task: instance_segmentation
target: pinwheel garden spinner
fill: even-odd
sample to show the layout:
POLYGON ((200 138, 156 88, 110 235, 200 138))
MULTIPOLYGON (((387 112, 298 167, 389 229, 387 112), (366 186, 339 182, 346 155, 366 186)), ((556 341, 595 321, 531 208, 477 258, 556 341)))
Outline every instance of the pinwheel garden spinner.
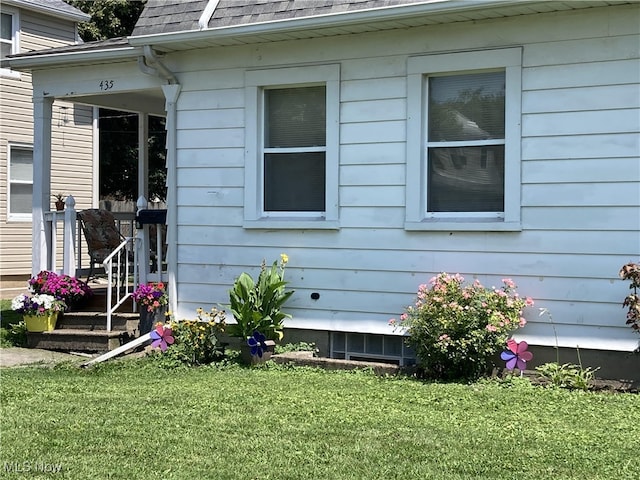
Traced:
POLYGON ((526 368, 526 362, 531 360, 533 358, 533 354, 527 350, 528 346, 527 342, 523 341, 519 342, 519 343, 512 339, 508 339, 507 344, 508 350, 501 352, 501 359, 506 361, 506 369, 511 370, 518 368, 522 373, 526 368))
POLYGON ((160 348, 162 352, 166 351, 169 345, 174 344, 174 338, 171 333, 173 333, 171 328, 162 324, 157 324, 155 328, 150 332, 150 336, 152 341, 151 346, 154 348, 160 348))

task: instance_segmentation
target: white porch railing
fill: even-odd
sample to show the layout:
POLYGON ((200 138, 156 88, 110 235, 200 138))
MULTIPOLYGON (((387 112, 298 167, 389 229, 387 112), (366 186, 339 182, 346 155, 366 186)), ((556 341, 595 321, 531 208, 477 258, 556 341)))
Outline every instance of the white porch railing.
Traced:
MULTIPOLYGON (((167 273, 165 260, 165 235, 166 227, 163 221, 153 225, 147 221, 143 224, 136 224, 136 214, 132 212, 111 212, 116 220, 116 226, 125 239, 103 263, 107 278, 107 296, 105 310, 107 318, 107 330, 111 331, 111 316, 131 295, 139 284, 154 281, 167 281, 167 273), (153 241, 149 236, 153 233, 153 241)), ((80 277, 87 274, 89 266, 82 266, 91 260, 83 253, 85 242, 76 216, 75 199, 70 194, 65 201, 65 211, 49 212, 45 214, 45 220, 47 270, 62 274, 80 277), (63 255, 59 254, 61 246, 63 255)), ((146 199, 141 196, 137 203, 138 213, 149 212, 146 199)))

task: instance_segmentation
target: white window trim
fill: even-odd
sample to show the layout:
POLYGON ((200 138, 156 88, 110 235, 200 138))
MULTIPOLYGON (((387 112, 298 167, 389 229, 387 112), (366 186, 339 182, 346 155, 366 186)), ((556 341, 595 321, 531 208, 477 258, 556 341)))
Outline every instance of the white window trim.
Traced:
POLYGON ((521 82, 522 52, 520 47, 502 49, 409 57, 407 67, 407 80, 408 84, 407 159, 406 211, 405 230, 492 231, 521 231, 520 207, 521 203, 521 82), (505 164, 504 213, 488 215, 484 213, 428 213, 426 197, 426 128, 425 107, 426 103, 425 80, 427 75, 476 73, 493 69, 504 69, 506 80, 505 103, 505 164))
MULTIPOLYGON (((8 222, 32 222, 32 213, 26 214, 11 213, 11 190, 12 184, 17 183, 11 181, 11 164, 12 150, 17 148, 20 149, 30 149, 32 153, 32 159, 33 157, 33 145, 25 143, 9 142, 7 146, 7 194, 6 205, 7 211, 6 213, 8 222)), ((32 177, 31 184, 33 188, 33 179, 32 177)))
POLYGON ((249 71, 245 72, 245 155, 244 228, 293 229, 339 229, 338 213, 339 209, 338 193, 339 189, 339 106, 340 70, 338 64, 330 64, 249 71), (320 214, 316 212, 263 212, 263 184, 262 179, 263 157, 263 89, 267 88, 308 86, 325 85, 326 89, 326 150, 325 165, 326 171, 325 212, 320 214))
MULTIPOLYGON (((20 23, 21 23, 19 10, 4 6, 3 7, 2 13, 12 15, 12 54, 20 53, 20 23)), ((9 68, 0 68, 0 76, 17 79, 20 79, 20 73, 9 68)))

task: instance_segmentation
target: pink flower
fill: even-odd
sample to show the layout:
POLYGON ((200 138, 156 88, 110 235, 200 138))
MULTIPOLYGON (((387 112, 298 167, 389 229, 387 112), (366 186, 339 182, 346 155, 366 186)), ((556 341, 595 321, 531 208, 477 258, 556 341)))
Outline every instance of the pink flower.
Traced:
POLYGON ((519 327, 523 327, 527 324, 527 320, 525 318, 521 317, 519 321, 519 327))
POLYGON ((528 306, 532 306, 534 305, 534 301, 533 300, 531 297, 526 297, 525 300, 525 305, 528 306))
POLYGON ((505 285, 506 287, 511 288, 515 288, 516 285, 515 284, 510 278, 506 278, 502 279, 502 281, 505 285))
POLYGON ((491 332, 495 332, 497 331, 497 327, 493 325, 489 324, 487 324, 485 328, 486 328, 487 331, 491 332))

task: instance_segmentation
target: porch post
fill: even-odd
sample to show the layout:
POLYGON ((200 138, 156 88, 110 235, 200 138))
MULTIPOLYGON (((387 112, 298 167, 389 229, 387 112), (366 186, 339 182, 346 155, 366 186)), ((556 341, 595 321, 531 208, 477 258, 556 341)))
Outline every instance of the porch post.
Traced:
POLYGON ((138 197, 144 196, 145 200, 149 198, 148 187, 149 168, 148 157, 148 114, 142 113, 138 113, 138 144, 139 148, 138 157, 138 197))
POLYGON ((51 127, 53 98, 33 96, 34 120, 33 175, 32 231, 32 275, 37 275, 40 271, 49 269, 50 257, 50 233, 51 226, 45 220, 45 213, 49 211, 51 192, 51 127))
POLYGON ((170 310, 177 314, 177 201, 177 146, 176 142, 177 138, 176 126, 177 120, 177 102, 181 89, 179 83, 161 86, 166 99, 165 108, 167 113, 166 120, 166 129, 167 133, 166 142, 167 152, 166 156, 167 176, 167 216, 166 220, 167 230, 167 269, 170 305, 170 310))

